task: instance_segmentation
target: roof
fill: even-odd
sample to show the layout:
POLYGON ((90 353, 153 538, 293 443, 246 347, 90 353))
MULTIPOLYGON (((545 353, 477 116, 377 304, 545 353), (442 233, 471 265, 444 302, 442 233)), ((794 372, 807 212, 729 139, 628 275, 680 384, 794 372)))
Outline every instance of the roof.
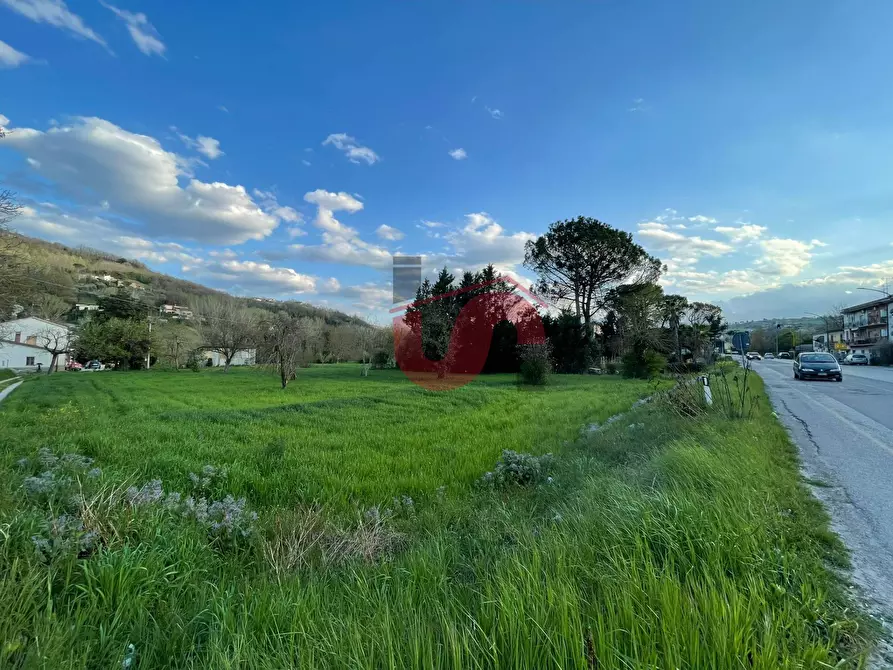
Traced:
POLYGON ((851 313, 872 307, 879 306, 884 306, 893 303, 893 295, 888 295, 886 297, 859 304, 854 306, 845 308, 840 311, 843 313, 851 313))
POLYGON ((2 323, 14 323, 28 319, 32 319, 40 321, 52 325, 70 330, 72 326, 68 324, 65 324, 44 319, 39 317, 30 316, 10 320, 2 323))
POLYGON ((42 346, 34 344, 29 344, 25 342, 17 342, 10 340, 4 339, 0 341, 4 345, 11 345, 20 346, 46 351, 42 346))

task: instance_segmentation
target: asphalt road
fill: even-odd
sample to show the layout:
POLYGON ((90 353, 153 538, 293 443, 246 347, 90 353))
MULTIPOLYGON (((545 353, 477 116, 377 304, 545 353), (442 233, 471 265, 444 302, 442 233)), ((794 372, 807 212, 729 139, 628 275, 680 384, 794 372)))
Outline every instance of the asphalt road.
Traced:
POLYGON ((776 411, 799 447, 806 477, 827 484, 813 487, 814 492, 828 507, 834 528, 853 553, 853 578, 877 613, 893 614, 893 369, 843 366, 843 382, 823 381, 801 381, 793 379, 792 362, 787 360, 753 361, 752 368, 763 378, 776 411))

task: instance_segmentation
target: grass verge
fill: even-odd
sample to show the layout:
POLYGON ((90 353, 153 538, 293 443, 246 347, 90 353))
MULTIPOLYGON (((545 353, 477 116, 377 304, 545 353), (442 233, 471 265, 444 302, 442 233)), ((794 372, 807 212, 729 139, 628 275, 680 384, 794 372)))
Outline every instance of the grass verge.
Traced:
MULTIPOLYGON (((845 565, 846 555, 819 505, 800 482, 795 450, 770 411, 758 379, 752 379, 760 402, 750 419, 732 421, 713 413, 689 421, 650 405, 561 447, 547 483, 535 487, 483 488, 456 481, 457 492, 354 518, 303 504, 261 506, 257 531, 243 542, 227 544, 184 515, 169 513, 162 504, 132 505, 112 469, 102 473, 85 497, 75 510, 93 536, 91 548, 63 546, 63 535, 41 525, 70 501, 23 497, 23 473, 9 468, 0 495, 0 665, 16 667, 117 667, 130 657, 131 667, 224 668, 811 668, 859 667, 873 634, 849 607, 830 565, 845 565), (59 541, 61 550, 36 557, 32 534, 59 541)), ((538 417, 555 432, 579 434, 579 423, 564 431, 558 404, 538 417)), ((442 431, 441 406, 415 418, 442 431)), ((618 393, 638 387, 619 382, 593 393, 618 393)), ((470 400, 445 396, 440 402, 461 407, 470 400)), ((177 402, 192 406, 204 400, 178 398, 177 402)))

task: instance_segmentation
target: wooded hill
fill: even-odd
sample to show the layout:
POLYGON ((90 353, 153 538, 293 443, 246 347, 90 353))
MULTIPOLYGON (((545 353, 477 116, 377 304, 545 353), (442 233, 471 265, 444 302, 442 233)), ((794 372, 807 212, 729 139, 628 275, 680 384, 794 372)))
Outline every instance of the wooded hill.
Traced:
MULTIPOLYGON (((190 306, 200 297, 212 295, 224 296, 229 294, 199 284, 151 270, 143 263, 84 246, 75 248, 26 236, 15 236, 20 240, 15 250, 29 276, 31 289, 27 299, 23 301, 24 314, 55 320, 77 321, 79 314, 74 305, 98 304, 102 299, 126 293, 133 299, 150 307, 171 304, 190 306)), ((271 311, 287 311, 291 316, 321 318, 329 325, 352 324, 365 325, 365 321, 338 311, 319 307, 300 301, 279 301, 266 298, 231 298, 248 306, 271 311)))

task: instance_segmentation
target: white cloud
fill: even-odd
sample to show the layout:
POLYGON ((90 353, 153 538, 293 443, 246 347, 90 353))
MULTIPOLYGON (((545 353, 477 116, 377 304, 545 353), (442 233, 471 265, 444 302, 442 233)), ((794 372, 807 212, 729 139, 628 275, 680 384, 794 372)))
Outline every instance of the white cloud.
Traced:
POLYGON ((15 68, 31 60, 29 56, 17 50, 8 44, 0 40, 0 69, 5 68, 15 68))
POLYGON ((504 115, 499 109, 491 108, 489 106, 485 106, 486 111, 489 113, 492 118, 497 120, 502 119, 504 115))
POLYGON ((466 215, 466 225, 460 229, 448 232, 443 237, 453 246, 454 254, 450 259, 452 265, 461 265, 466 269, 475 268, 491 263, 499 267, 509 269, 523 262, 525 244, 529 240, 535 239, 536 235, 525 232, 506 234, 504 228, 485 212, 479 212, 466 215))
POLYGON ((0 2, 16 12, 35 22, 42 23, 47 23, 53 26, 70 32, 80 37, 91 40, 107 48, 106 41, 86 25, 80 17, 70 11, 63 0, 0 0, 0 2))
POLYGON ((424 220, 421 223, 421 225, 427 228, 440 228, 445 226, 445 224, 440 222, 424 220))
POLYGON ((280 205, 276 196, 272 191, 265 191, 258 189, 254 189, 253 194, 257 199, 262 209, 266 212, 276 217, 282 221, 290 223, 298 223, 302 221, 302 215, 292 207, 280 205))
POLYGON ((234 251, 230 249, 224 249, 219 251, 215 250, 208 252, 208 255, 215 258, 230 259, 234 259, 238 257, 238 254, 234 251))
POLYGON ((732 270, 723 272, 711 271, 699 271, 692 269, 675 269, 661 277, 661 283, 666 287, 671 287, 673 291, 707 294, 741 294, 750 293, 768 288, 772 284, 767 284, 763 278, 754 276, 750 270, 732 270))
POLYGON ((736 227, 719 226, 714 229, 717 233, 725 234, 732 242, 750 242, 759 239, 768 228, 753 224, 744 224, 736 227))
POLYGON ((382 224, 376 230, 377 235, 382 239, 394 241, 400 240, 404 237, 404 233, 397 229, 388 225, 382 224))
POLYGON ((302 164, 309 167, 310 165, 311 167, 311 162, 305 159, 302 159, 302 164))
POLYGON ((391 264, 391 253, 386 249, 362 240, 356 230, 342 223, 334 217, 334 212, 339 211, 354 213, 363 209, 363 203, 344 191, 336 193, 318 189, 304 195, 304 200, 318 206, 317 214, 313 224, 322 231, 322 244, 316 245, 291 244, 285 251, 261 251, 262 256, 270 260, 293 258, 307 261, 384 268, 391 264))
POLYGON ((184 134, 178 133, 178 136, 186 146, 195 150, 212 160, 216 159, 225 154, 220 148, 220 142, 213 138, 200 135, 196 138, 192 138, 184 134))
POLYGON ((336 148, 344 152, 350 161, 354 163, 366 162, 370 166, 381 159, 371 148, 357 144, 356 139, 344 133, 338 133, 336 134, 330 134, 322 143, 323 146, 331 144, 336 148))
POLYGON ((635 98, 632 103, 632 107, 627 110, 633 112, 644 111, 644 98, 635 98))
POLYGON ((458 148, 448 152, 449 155, 454 159, 458 161, 467 158, 467 152, 462 148, 458 148))
POLYGON ((4 128, 10 123, 10 119, 2 114, 0 114, 0 128, 4 128))
POLYGON ((143 13, 133 13, 105 3, 100 0, 100 4, 110 10, 125 23, 129 33, 140 51, 146 55, 158 55, 163 57, 166 49, 158 32, 143 13))
POLYGON ((149 237, 170 235, 218 244, 231 244, 262 239, 271 233, 279 223, 277 216, 264 212, 251 198, 244 187, 219 182, 207 183, 189 177, 189 162, 176 154, 164 150, 156 139, 127 131, 104 119, 77 117, 70 125, 51 128, 45 132, 23 127, 10 131, 0 142, 39 163, 35 170, 41 177, 51 182, 65 195, 91 206, 102 200, 108 201, 111 212, 141 223, 149 237), (187 183, 182 187, 181 178, 187 183))
POLYGON ((297 237, 306 236, 308 232, 303 228, 297 225, 292 225, 287 228, 287 233, 289 237, 293 239, 297 237))
POLYGON ((734 252, 734 248, 727 243, 716 240, 704 239, 698 236, 687 236, 681 233, 670 230, 668 225, 660 222, 645 222, 638 225, 638 236, 644 239, 646 246, 661 251, 670 252, 680 263, 692 263, 702 256, 717 257, 734 252))
POLYGON ((223 112, 225 113, 229 113, 229 111, 227 107, 223 105, 219 105, 217 108, 218 110, 223 112))
POLYGON ((695 216, 687 218, 690 221, 696 223, 710 224, 714 224, 718 223, 717 219, 699 214, 695 216))
POLYGON ((800 275, 808 266, 812 257, 812 250, 825 244, 817 240, 813 240, 809 243, 792 239, 772 238, 759 242, 763 255, 754 264, 755 269, 761 273, 771 276, 790 277, 800 275))
POLYGON ((219 282, 227 282, 233 290, 240 288, 244 291, 267 291, 280 294, 291 294, 313 292, 316 288, 316 277, 301 274, 290 268, 270 266, 270 264, 251 261, 224 260, 210 262, 192 269, 200 277, 209 277, 219 282))

